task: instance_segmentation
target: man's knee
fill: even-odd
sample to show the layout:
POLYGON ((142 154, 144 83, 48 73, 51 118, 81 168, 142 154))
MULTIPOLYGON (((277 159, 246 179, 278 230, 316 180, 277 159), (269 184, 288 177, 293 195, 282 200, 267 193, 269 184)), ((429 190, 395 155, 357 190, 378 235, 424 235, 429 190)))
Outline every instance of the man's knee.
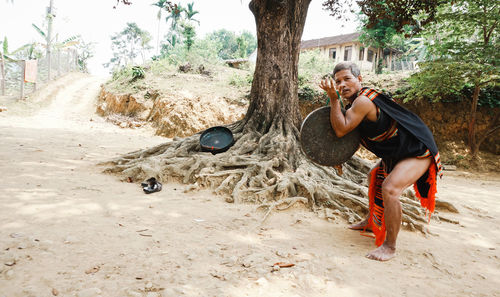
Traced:
POLYGON ((382 194, 384 201, 393 200, 398 200, 399 196, 402 191, 403 190, 399 187, 390 182, 389 180, 385 180, 382 185, 382 194))

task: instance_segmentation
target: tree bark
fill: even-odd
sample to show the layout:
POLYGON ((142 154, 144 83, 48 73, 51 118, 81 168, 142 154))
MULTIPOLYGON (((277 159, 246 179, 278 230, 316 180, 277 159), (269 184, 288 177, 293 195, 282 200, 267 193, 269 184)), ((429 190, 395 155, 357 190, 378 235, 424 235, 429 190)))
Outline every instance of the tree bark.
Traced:
POLYGON ((480 88, 479 84, 475 84, 472 100, 470 119, 469 123, 468 136, 469 146, 471 150, 471 155, 472 159, 476 159, 479 148, 476 137, 476 117, 478 101, 479 96, 480 88))
POLYGON ((250 9, 254 15, 257 26, 258 49, 256 65, 250 96, 250 104, 244 120, 245 129, 251 129, 263 134, 267 133, 274 122, 280 121, 287 125, 292 125, 299 130, 301 119, 298 102, 298 63, 301 39, 308 9, 311 0, 252 0, 249 5, 250 9))

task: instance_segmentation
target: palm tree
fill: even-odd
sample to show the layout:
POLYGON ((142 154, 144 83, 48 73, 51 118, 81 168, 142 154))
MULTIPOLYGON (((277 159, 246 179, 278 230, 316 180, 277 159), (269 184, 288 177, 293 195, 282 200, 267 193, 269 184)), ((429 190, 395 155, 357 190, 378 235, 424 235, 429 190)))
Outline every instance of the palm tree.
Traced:
POLYGON ((159 9, 157 15, 158 22, 157 39, 157 46, 156 51, 158 56, 159 51, 160 33, 160 29, 162 13, 163 10, 168 8, 168 1, 166 0, 158 0, 158 2, 152 4, 153 6, 157 6, 159 9))
POLYGON ((173 31, 177 30, 178 24, 181 19, 182 16, 181 13, 186 10, 181 5, 177 5, 172 9, 171 9, 170 13, 171 14, 166 17, 165 21, 168 23, 169 20, 171 20, 171 30, 173 30, 173 31))
POLYGON ((186 20, 189 21, 193 21, 198 23, 199 24, 200 24, 199 20, 194 19, 193 16, 199 13, 200 12, 193 10, 194 2, 187 4, 187 9, 184 9, 185 14, 186 16, 186 20))
POLYGON ((170 29, 170 35, 172 36, 170 39, 170 43, 174 48, 177 40, 179 40, 179 36, 178 27, 179 24, 182 19, 182 12, 186 10, 182 6, 177 4, 170 11, 170 15, 169 15, 164 19, 167 23, 171 20, 170 29))

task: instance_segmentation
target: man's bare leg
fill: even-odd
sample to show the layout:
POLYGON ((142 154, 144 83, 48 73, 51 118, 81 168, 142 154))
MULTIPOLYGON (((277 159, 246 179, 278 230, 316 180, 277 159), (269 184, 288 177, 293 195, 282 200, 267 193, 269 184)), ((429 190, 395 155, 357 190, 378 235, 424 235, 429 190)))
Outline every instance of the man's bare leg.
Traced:
POLYGON ((384 202, 384 213, 386 229, 386 238, 384 243, 379 247, 365 255, 370 259, 385 261, 390 259, 395 256, 397 236, 401 227, 402 208, 399 199, 400 194, 409 186, 415 183, 427 170, 432 162, 430 158, 421 159, 415 158, 408 158, 399 162, 385 180, 382 186, 382 194, 384 202))

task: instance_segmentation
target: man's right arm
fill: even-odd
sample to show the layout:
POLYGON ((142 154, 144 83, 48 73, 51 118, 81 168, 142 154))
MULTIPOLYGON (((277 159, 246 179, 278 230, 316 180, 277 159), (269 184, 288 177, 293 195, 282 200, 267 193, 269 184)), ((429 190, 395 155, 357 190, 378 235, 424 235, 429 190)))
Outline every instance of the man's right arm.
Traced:
POLYGON ((339 100, 331 100, 330 122, 332 127, 339 138, 344 136, 356 128, 371 110, 371 109, 375 108, 374 104, 365 96, 360 96, 353 101, 352 107, 348 109, 344 115, 341 110, 339 100))

